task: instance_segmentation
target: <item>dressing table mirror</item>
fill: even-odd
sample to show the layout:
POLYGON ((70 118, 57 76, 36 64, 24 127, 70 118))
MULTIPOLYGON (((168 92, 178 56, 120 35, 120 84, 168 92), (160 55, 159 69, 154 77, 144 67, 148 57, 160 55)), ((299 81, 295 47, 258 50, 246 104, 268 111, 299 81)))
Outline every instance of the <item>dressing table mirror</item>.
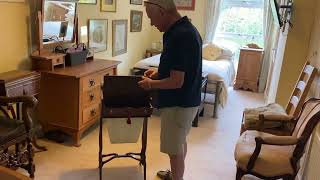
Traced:
POLYGON ((42 38, 43 44, 55 43, 60 42, 73 42, 75 35, 76 13, 76 8, 77 4, 76 1, 70 0, 43 0, 42 8, 43 30, 43 34, 42 38))
POLYGON ((56 67, 65 67, 65 54, 60 53, 56 53, 52 50, 57 46, 62 45, 66 43, 74 43, 76 39, 77 33, 77 0, 42 0, 42 10, 38 12, 37 23, 38 21, 38 49, 31 54, 32 62, 32 69, 38 71, 47 70, 52 71, 56 67))

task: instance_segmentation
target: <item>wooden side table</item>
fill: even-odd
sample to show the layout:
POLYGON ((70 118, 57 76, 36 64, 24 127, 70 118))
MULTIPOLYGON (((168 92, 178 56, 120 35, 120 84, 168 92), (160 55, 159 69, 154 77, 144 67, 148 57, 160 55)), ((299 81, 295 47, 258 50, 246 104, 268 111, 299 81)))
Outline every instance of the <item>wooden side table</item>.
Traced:
POLYGON ((158 54, 161 54, 163 52, 161 50, 155 49, 147 49, 146 52, 145 56, 146 58, 154 56, 158 54))
POLYGON ((201 96, 201 103, 199 107, 199 109, 195 118, 192 124, 193 127, 198 127, 198 121, 200 116, 203 116, 204 112, 204 107, 206 96, 206 92, 208 81, 208 73, 204 72, 202 74, 202 83, 201 87, 202 91, 201 96))

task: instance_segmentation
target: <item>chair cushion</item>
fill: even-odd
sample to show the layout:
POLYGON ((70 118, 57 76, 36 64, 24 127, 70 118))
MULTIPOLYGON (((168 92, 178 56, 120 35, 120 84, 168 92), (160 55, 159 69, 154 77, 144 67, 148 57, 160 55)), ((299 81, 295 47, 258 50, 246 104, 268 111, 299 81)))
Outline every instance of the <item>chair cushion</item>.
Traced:
POLYGON ((0 116, 0 145, 2 145, 10 141, 15 138, 25 134, 26 132, 24 124, 22 121, 13 119, 10 119, 0 116))
POLYGON ((259 178, 252 175, 246 175, 242 177, 241 180, 263 180, 259 178))
MULTIPOLYGON (((253 172, 261 175, 266 177, 281 176, 279 175, 289 174, 293 175, 294 171, 291 166, 290 159, 292 156, 295 146, 286 146, 266 145, 262 145, 261 151, 253 168, 253 172)), ((275 136, 270 134, 256 131, 245 131, 240 137, 236 145, 235 152, 235 159, 237 163, 237 167, 243 169, 241 170, 247 171, 247 167, 249 160, 253 153, 255 149, 256 145, 255 141, 255 137, 270 137, 275 136)))
MULTIPOLYGON (((285 109, 280 105, 275 103, 273 103, 266 106, 255 108, 246 108, 243 113, 244 117, 244 127, 247 129, 256 129, 257 127, 257 123, 259 119, 259 114, 269 114, 267 115, 273 114, 281 117, 282 116, 288 116, 286 113, 285 109)), ((273 128, 281 126, 281 123, 277 122, 265 122, 264 125, 265 128, 273 128)))

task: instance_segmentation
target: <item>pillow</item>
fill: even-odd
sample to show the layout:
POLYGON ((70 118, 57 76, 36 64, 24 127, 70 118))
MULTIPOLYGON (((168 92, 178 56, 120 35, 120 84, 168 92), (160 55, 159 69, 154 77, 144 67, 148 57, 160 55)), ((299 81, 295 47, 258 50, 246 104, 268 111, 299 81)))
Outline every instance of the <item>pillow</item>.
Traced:
POLYGON ((203 49, 202 53, 202 57, 207 60, 215 61, 216 60, 221 56, 223 49, 213 44, 210 44, 206 45, 203 49))

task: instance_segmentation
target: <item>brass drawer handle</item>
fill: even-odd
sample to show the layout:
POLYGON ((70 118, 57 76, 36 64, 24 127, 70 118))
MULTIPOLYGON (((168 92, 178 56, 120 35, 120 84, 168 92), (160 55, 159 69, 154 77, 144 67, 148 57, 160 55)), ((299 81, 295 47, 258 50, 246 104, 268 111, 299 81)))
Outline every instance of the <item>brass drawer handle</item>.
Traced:
POLYGON ((93 93, 92 93, 88 96, 90 97, 90 101, 93 101, 95 97, 93 93))
POLYGON ((89 82, 89 86, 91 87, 95 85, 95 80, 94 79, 90 79, 89 82))
POLYGON ((96 114, 96 109, 92 109, 90 112, 90 114, 93 118, 96 114))

